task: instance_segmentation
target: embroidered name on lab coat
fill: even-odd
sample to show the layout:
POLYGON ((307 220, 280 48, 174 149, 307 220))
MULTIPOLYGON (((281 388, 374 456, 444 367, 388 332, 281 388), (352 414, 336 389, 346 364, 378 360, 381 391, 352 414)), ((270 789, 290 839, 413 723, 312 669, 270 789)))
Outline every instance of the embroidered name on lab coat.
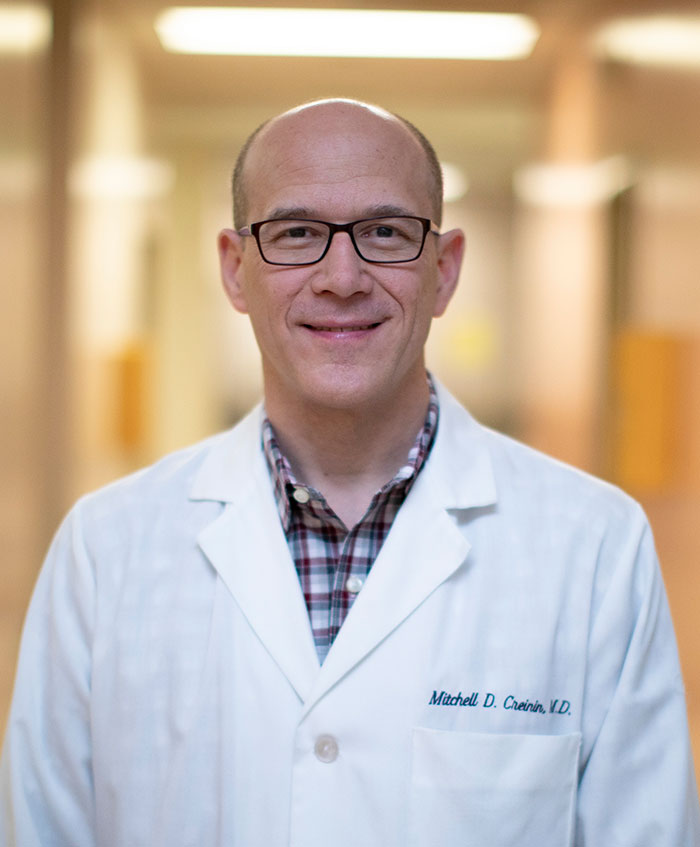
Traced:
POLYGON ((526 712, 542 715, 549 714, 563 716, 571 714, 571 702, 562 698, 550 699, 548 706, 536 699, 533 701, 527 698, 522 699, 510 693, 503 698, 491 692, 485 692, 482 699, 481 692, 475 691, 464 695, 461 690, 456 694, 443 690, 439 692, 435 689, 427 702, 429 706, 500 708, 511 711, 526 712))

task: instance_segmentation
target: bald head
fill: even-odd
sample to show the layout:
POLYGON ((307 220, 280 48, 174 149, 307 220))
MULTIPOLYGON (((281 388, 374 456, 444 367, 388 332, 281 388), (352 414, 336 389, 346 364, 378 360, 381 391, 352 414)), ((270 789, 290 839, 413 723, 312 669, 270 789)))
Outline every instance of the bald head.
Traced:
POLYGON ((265 122, 248 137, 239 154, 234 169, 232 182, 234 225, 238 230, 250 222, 250 194, 254 188, 251 172, 264 166, 266 145, 274 145, 279 136, 302 138, 305 134, 316 142, 326 133, 329 137, 340 132, 362 134, 377 139, 378 153, 388 154, 390 147, 397 156, 411 149, 417 154, 417 165, 425 187, 427 213, 439 226, 442 215, 442 173, 433 147, 424 135, 410 122, 379 107, 353 100, 334 99, 311 102, 295 108, 265 122), (382 146, 388 149, 380 152, 382 146))

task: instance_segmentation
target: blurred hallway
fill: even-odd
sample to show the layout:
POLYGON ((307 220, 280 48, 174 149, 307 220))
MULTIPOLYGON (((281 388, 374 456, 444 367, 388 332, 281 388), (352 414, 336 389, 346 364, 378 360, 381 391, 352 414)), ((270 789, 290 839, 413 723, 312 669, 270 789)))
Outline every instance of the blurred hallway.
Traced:
MULTIPOLYGON (((22 618, 46 545, 61 516, 78 495, 235 421, 258 399, 261 374, 247 321, 231 312, 219 287, 215 244, 216 232, 230 223, 229 173, 237 150, 250 131, 274 112, 320 96, 349 96, 377 102, 415 122, 434 142, 441 159, 461 173, 464 186, 446 205, 446 225, 465 228, 469 250, 458 293, 449 313, 435 325, 429 346, 430 367, 482 421, 622 486, 643 503, 653 524, 673 612, 686 680, 696 763, 700 772, 700 376, 700 60, 688 67, 630 63, 605 56, 594 46, 603 26, 615 18, 665 11, 662 0, 532 0, 511 7, 532 16, 541 32, 531 56, 515 61, 190 55, 165 52, 152 26, 161 5, 153 0, 53 2, 53 39, 45 28, 35 42, 0 47, 0 87, 6 119, 0 131, 0 192, 2 415, 0 424, 3 586, 0 602, 0 725, 5 721, 22 618)), ((490 11, 492 5, 449 0, 444 9, 490 11)), ((686 0, 673 8, 697 14, 697 3, 686 0)), ((30 8, 20 2, 0 5, 1 10, 30 8)))

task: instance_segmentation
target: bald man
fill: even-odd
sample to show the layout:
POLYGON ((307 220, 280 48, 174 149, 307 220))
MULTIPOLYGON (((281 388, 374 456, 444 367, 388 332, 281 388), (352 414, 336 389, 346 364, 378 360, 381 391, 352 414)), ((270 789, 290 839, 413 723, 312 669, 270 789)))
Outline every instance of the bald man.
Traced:
POLYGON ((218 242, 224 288, 233 308, 249 315, 262 356, 265 402, 234 428, 78 502, 57 534, 37 585, 27 620, 2 768, 2 845, 85 847, 220 847, 470 845, 493 847, 689 847, 700 843, 700 828, 679 665, 670 618, 649 528, 639 507, 620 492, 481 427, 425 370, 424 347, 432 318, 443 314, 457 283, 464 243, 461 231, 440 232, 441 176, 434 150, 415 126, 381 109, 350 100, 310 103, 270 120, 248 139, 234 171, 234 229, 222 230, 218 242))

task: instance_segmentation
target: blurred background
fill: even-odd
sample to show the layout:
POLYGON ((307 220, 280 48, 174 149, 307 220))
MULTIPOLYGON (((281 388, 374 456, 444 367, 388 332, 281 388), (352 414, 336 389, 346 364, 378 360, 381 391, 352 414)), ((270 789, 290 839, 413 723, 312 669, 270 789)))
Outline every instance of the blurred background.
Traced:
MULTIPOLYGON (((430 367, 482 421, 624 487, 644 504, 654 528, 675 621, 684 669, 696 760, 700 760, 700 206, 700 19, 696 0, 524 0, 520 2, 381 2, 381 9, 527 14, 513 58, 486 58, 487 35, 477 37, 477 58, 352 57, 341 45, 340 56, 281 56, 284 46, 252 46, 259 35, 273 34, 270 21, 235 21, 226 45, 242 34, 244 55, 221 55, 221 47, 165 47, 164 0, 57 0, 52 4, 0 3, 0 373, 3 410, 0 420, 2 581, 0 600, 0 725, 4 725, 23 614, 46 546, 62 515, 77 496, 164 453, 230 425, 261 396, 257 352, 246 321, 231 311, 219 287, 215 238, 230 222, 229 176, 238 147, 262 119, 300 102, 330 95, 374 100, 417 124, 434 143, 449 180, 445 227, 460 226, 467 232, 468 252, 458 293, 447 315, 435 323, 429 346, 430 367)), ((392 36, 392 23, 368 21, 353 42, 363 45, 376 30, 387 50, 408 40, 392 36)), ((311 17, 301 25, 316 46, 331 44, 324 19, 311 17)), ((285 23, 285 44, 295 50, 302 42, 285 23)), ((336 8, 367 8, 367 4, 342 2, 336 8)))

